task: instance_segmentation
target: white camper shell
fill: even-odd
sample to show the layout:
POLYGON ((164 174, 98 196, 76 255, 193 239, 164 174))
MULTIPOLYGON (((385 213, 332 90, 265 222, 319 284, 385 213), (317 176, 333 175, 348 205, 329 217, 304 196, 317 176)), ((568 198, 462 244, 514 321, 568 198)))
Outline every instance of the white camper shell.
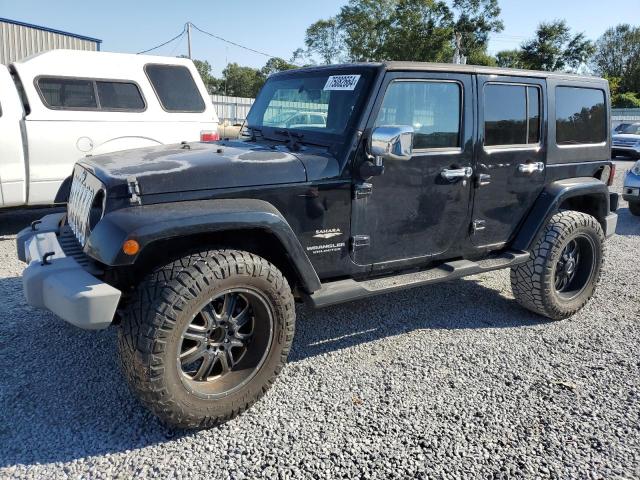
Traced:
POLYGON ((0 65, 0 207, 54 204, 63 181, 71 176, 74 163, 84 156, 149 146, 199 140, 204 137, 210 140, 217 136, 218 119, 208 93, 192 61, 188 59, 142 55, 66 50, 52 50, 14 63, 7 67, 0 65))

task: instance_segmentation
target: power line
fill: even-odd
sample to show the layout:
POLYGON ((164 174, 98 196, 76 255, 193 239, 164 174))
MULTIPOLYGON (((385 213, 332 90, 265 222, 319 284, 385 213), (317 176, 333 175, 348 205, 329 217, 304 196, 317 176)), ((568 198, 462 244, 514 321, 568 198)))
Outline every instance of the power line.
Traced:
POLYGON ((195 24, 191 23, 191 26, 200 32, 211 37, 226 43, 240 48, 251 52, 265 56, 269 58, 282 58, 277 56, 276 56, 245 46, 229 40, 201 29, 195 24))
POLYGON ((174 41, 180 37, 185 33, 186 29, 186 25, 185 25, 180 33, 174 37, 167 41, 152 48, 138 52, 136 53, 139 54, 143 54, 162 47, 174 41))
POLYGON ((180 36, 178 40, 174 46, 170 54, 170 56, 173 56, 183 43, 184 38, 186 34, 186 32, 183 32, 180 36))

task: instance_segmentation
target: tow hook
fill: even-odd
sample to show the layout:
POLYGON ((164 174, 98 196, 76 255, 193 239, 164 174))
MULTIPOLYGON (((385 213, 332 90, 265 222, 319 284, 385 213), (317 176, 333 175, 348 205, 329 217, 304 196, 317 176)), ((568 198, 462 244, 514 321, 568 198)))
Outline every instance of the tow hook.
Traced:
POLYGON ((48 252, 44 254, 44 255, 41 262, 41 266, 50 265, 51 265, 51 262, 49 260, 49 258, 53 257, 55 254, 55 252, 48 252))

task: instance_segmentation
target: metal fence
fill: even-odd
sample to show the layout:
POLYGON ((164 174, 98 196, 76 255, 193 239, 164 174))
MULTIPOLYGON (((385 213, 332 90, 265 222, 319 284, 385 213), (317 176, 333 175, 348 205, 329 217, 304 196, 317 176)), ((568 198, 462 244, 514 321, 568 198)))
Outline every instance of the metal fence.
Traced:
POLYGON ((636 122, 640 122, 640 108, 627 108, 625 109, 612 109, 612 122, 613 128, 621 123, 636 122))
POLYGON ((226 96, 222 95, 211 95, 211 99, 215 109, 221 123, 232 124, 242 123, 246 117, 255 99, 251 98, 226 96))

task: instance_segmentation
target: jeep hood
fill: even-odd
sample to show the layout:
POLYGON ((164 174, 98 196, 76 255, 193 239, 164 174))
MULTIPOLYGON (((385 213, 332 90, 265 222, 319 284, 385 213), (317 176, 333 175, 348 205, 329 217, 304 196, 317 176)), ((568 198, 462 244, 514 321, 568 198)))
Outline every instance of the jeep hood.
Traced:
POLYGON ((81 163, 95 174, 109 189, 123 184, 133 177, 137 180, 142 195, 215 189, 303 182, 308 180, 306 163, 311 165, 313 171, 327 170, 327 164, 335 163, 335 167, 328 170, 337 170, 337 161, 327 155, 314 155, 306 154, 304 159, 282 147, 273 147, 243 142, 231 142, 223 144, 198 143, 153 147, 117 152, 83 159, 81 163))

